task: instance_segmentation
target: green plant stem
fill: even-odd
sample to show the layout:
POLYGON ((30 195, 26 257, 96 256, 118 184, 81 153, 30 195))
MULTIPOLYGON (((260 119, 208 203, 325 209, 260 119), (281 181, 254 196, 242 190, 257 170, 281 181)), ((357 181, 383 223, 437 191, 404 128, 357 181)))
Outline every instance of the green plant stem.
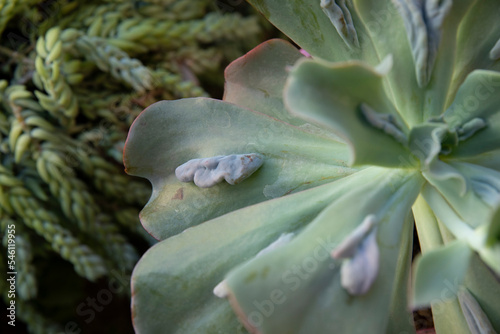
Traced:
POLYGON ((20 53, 12 50, 6 47, 0 45, 0 53, 1 53, 9 57, 18 62, 22 62, 26 64, 34 66, 34 60, 28 58, 24 56, 20 53))

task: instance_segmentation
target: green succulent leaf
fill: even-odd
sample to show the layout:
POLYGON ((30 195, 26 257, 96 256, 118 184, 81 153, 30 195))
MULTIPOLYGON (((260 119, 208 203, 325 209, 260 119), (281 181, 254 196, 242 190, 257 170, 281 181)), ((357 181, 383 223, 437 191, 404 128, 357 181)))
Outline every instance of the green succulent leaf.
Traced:
MULTIPOLYGON (((327 333, 333 328, 343 333, 384 332, 387 327, 394 289, 397 264, 401 248, 406 249, 410 236, 411 226, 406 219, 410 207, 419 191, 422 180, 418 174, 404 170, 394 170, 372 167, 352 175, 348 179, 357 180, 357 185, 324 210, 295 238, 283 246, 250 261, 229 273, 225 280, 233 307, 250 330, 256 333, 327 333), (331 258, 329 254, 359 226, 361 220, 373 213, 378 220, 372 232, 376 234, 376 241, 380 254, 378 275, 370 289, 362 295, 350 295, 346 290, 341 278, 345 264, 331 258), (367 315, 360 320, 359 314, 367 315), (362 180, 369 175, 369 181, 362 180)), ((405 266, 404 262, 410 258, 402 256, 399 265, 405 266)))
MULTIPOLYGON (((468 327, 467 323, 456 295, 450 292, 459 290, 461 285, 470 291, 475 297, 481 308, 491 321, 497 332, 500 330, 500 318, 497 316, 500 305, 500 291, 496 287, 498 283, 498 279, 495 275, 481 259, 477 254, 472 254, 469 261, 469 265, 462 285, 455 278, 447 284, 446 288, 440 292, 440 299, 442 302, 433 304, 432 308, 435 328, 438 333, 451 334, 457 333, 468 327)), ((421 248, 424 254, 431 250, 439 249, 446 242, 451 242, 454 240, 447 228, 439 223, 432 210, 422 197, 418 198, 413 208, 421 248)))
POLYGON ((454 55, 456 48, 455 43, 458 25, 472 2, 468 1, 447 1, 441 2, 433 8, 430 2, 412 1, 379 1, 355 0, 355 4, 364 24, 368 27, 367 31, 380 58, 392 53, 394 57, 394 68, 388 75, 388 91, 392 93, 393 100, 407 122, 412 125, 417 124, 433 116, 439 115, 444 111, 448 87, 452 76, 454 55))
MULTIPOLYGON (((484 152, 485 153, 498 150, 500 149, 500 112, 497 112, 484 121, 480 119, 485 125, 479 129, 469 138, 461 142, 454 151, 450 154, 450 158, 455 158, 474 157, 479 155, 484 152)), ((473 123, 477 118, 470 123, 473 123)))
POLYGON ((423 255, 416 259, 411 304, 414 308, 432 305, 436 329, 441 334, 469 331, 473 334, 500 329, 498 278, 500 274, 500 71, 500 32, 498 0, 382 0, 294 0, 288 1, 248 0, 304 50, 280 40, 267 41, 227 67, 224 102, 203 98, 160 102, 146 109, 133 124, 123 153, 128 173, 150 179, 154 193, 141 214, 142 223, 155 238, 165 239, 146 253, 133 272, 133 313, 136 332, 205 333, 307 334, 312 333, 391 333, 412 332, 407 291, 410 272, 413 227, 410 207, 414 214, 423 255), (241 323, 231 316, 231 306, 241 323))
MULTIPOLYGON (((467 0, 450 0, 448 1, 425 1, 425 6, 430 7, 437 6, 444 6, 443 3, 449 3, 451 8, 445 16, 441 25, 441 34, 439 44, 437 46, 435 63, 432 71, 432 75, 425 91, 423 108, 424 112, 424 120, 441 115, 446 110, 446 100, 453 74, 454 66, 454 60, 456 56, 457 44, 457 34, 458 28, 463 18, 468 12, 475 1, 467 0)), ((439 14, 431 10, 428 14, 438 16, 439 14)), ((429 21, 427 25, 433 25, 429 21)), ((425 19, 432 21, 429 17, 425 19)))
POLYGON ((410 285, 408 284, 410 281, 410 272, 412 261, 412 255, 414 246, 412 241, 413 235, 412 231, 414 226, 413 223, 413 216, 410 212, 404 224, 408 231, 403 231, 402 234, 401 248, 399 254, 396 273, 392 293, 392 299, 390 308, 389 319, 390 319, 387 325, 386 333, 395 333, 399 334, 403 333, 414 334, 416 331, 413 321, 413 313, 409 306, 410 304, 410 285), (405 235, 409 239, 405 240, 405 235))
POLYGON ((472 294, 466 289, 462 289, 458 295, 459 300, 462 311, 465 317, 469 328, 473 334, 489 333, 493 333, 495 331, 491 323, 479 304, 472 294))
POLYGON ((333 134, 311 124, 291 113, 285 108, 283 100, 283 89, 289 74, 289 69, 300 59, 304 57, 296 47, 281 39, 273 39, 261 44, 243 56, 232 62, 225 70, 225 82, 224 101, 268 115, 310 132, 341 140, 333 134))
POLYGON ((481 222, 476 220, 468 222, 464 221, 443 197, 430 185, 425 185, 422 193, 426 201, 432 209, 439 220, 451 233, 456 238, 468 242, 469 246, 476 251, 484 262, 500 276, 500 244, 496 243, 491 246, 488 245, 487 240, 488 233, 487 232, 488 227, 495 223, 496 215, 494 210, 488 210, 489 215, 481 222), (470 226, 479 226, 474 229, 470 226))
POLYGON ((355 179, 348 177, 335 182, 241 209, 222 216, 163 241, 148 250, 137 264, 132 277, 132 306, 135 330, 139 333, 223 333, 239 333, 237 322, 227 302, 214 296, 212 292, 215 286, 224 278, 224 274, 238 264, 251 258, 285 232, 293 233, 307 224, 332 201, 337 199, 358 182, 367 182, 372 175, 367 173, 365 177, 355 179))
MULTIPOLYGON (((416 308, 426 307, 435 302, 439 302, 442 292, 447 289, 450 283, 458 281, 458 285, 462 282, 469 264, 469 260, 472 252, 467 242, 457 240, 447 245, 427 252, 416 261, 415 269, 414 286, 412 298, 412 305, 416 308)), ((455 295, 458 291, 450 291, 455 295)))
POLYGON ((485 152, 500 149, 500 112, 498 106, 500 103, 500 72, 485 70, 475 70, 468 75, 463 83, 458 90, 457 96, 444 115, 444 119, 450 126, 455 128, 463 133, 461 142, 450 154, 451 157, 465 157, 477 155, 485 152))
POLYGON ((284 2, 279 2, 271 0, 248 0, 258 10, 274 25, 313 56, 332 61, 344 61, 350 59, 370 59, 376 64, 379 60, 374 51, 365 29, 350 1, 339 0, 323 1, 324 6, 334 7, 338 11, 342 11, 342 17, 337 15, 337 20, 332 22, 321 6, 322 1, 293 0, 284 2), (358 37, 359 46, 347 44, 343 32, 348 31, 349 15, 352 19, 352 25, 358 37))
POLYGON ((455 56, 454 73, 449 92, 447 105, 449 105, 454 98, 458 88, 464 80, 473 70, 478 69, 493 70, 500 71, 500 62, 496 59, 490 58, 490 52, 500 38, 500 22, 497 17, 500 17, 500 8, 497 0, 482 0, 478 1, 474 1, 472 6, 464 18, 459 28, 457 36, 457 46, 455 50, 455 56))
POLYGON ((141 220, 146 229, 156 238, 162 239, 180 232, 189 227, 242 207, 321 184, 349 174, 355 171, 344 166, 347 153, 346 146, 333 139, 310 133, 266 115, 241 108, 229 103, 205 98, 196 98, 173 101, 164 101, 156 103, 145 110, 136 120, 130 130, 124 153, 124 162, 128 173, 149 179, 154 187, 152 197, 141 213, 141 220), (221 182, 214 187, 201 189, 192 184, 179 181, 173 172, 176 168, 191 159, 246 153, 259 153, 265 157, 261 168, 246 180, 234 186, 221 182))
POLYGON ((406 30, 405 32, 404 21, 391 1, 383 1, 355 0, 354 2, 357 10, 365 26, 380 59, 382 59, 391 54, 393 55, 393 68, 386 76, 388 96, 393 100, 395 105, 405 119, 410 124, 414 124, 420 122, 422 118, 423 102, 422 93, 417 84, 411 51, 407 41, 406 30))
POLYGON ((494 194, 500 186, 495 178, 499 176, 497 171, 467 163, 457 162, 452 162, 448 163, 441 162, 441 166, 447 170, 441 174, 448 173, 447 178, 439 178, 426 172, 422 174, 446 200, 462 219, 475 227, 485 223, 488 219, 494 202, 499 196, 494 194), (490 181, 495 182, 492 184, 486 183, 490 181))
POLYGON ((286 110, 283 104, 283 90, 288 74, 287 69, 293 65, 297 60, 304 57, 296 47, 283 40, 277 39, 273 39, 261 44, 243 56, 232 62, 225 70, 225 80, 224 101, 235 104, 239 106, 263 113, 287 122, 294 125, 303 125, 305 121, 293 116, 286 110))
POLYGON ((497 332, 500 332, 500 319, 498 316, 498 310, 500 307, 500 292, 498 288, 498 278, 479 257, 478 255, 473 254, 464 282, 466 287, 475 298, 497 332))
POLYGON ((459 161, 470 163, 488 168, 493 170, 500 171, 500 150, 491 151, 476 155, 457 159, 459 161))
POLYGON ((495 71, 483 70, 473 70, 467 77, 462 85, 461 85, 453 102, 443 115, 444 120, 452 127, 458 127, 475 118, 480 118, 485 121, 490 117, 499 111, 498 106, 500 99, 498 92, 500 88, 500 73, 495 71))
POLYGON ((285 91, 285 102, 289 110, 303 118, 330 129, 336 132, 350 143, 351 153, 350 164, 355 165, 371 164, 383 166, 400 167, 409 167, 413 165, 404 157, 409 157, 409 151, 402 142, 408 130, 384 92, 382 84, 382 76, 374 69, 363 63, 357 62, 335 63, 324 63, 308 60, 302 60, 292 69, 285 91))

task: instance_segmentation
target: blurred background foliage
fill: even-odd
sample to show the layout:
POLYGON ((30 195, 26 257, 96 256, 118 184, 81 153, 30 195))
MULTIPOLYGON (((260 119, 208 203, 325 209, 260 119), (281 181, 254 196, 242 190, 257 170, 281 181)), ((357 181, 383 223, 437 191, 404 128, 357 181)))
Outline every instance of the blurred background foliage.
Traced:
MULTIPOLYGON (((268 38, 278 36, 277 32, 242 0, 69 1, 0 0, 0 226, 2 242, 0 260, 0 284, 4 303, 8 303, 6 274, 9 270, 7 257, 8 227, 15 224, 16 264, 16 332, 45 333, 131 333, 128 279, 137 259, 154 241, 141 226, 137 215, 150 196, 150 185, 125 175, 122 164, 122 151, 129 126, 145 107, 159 100, 198 96, 222 97, 223 70, 228 63, 268 38)), ((6 326, 5 317, 0 326, 6 326)))

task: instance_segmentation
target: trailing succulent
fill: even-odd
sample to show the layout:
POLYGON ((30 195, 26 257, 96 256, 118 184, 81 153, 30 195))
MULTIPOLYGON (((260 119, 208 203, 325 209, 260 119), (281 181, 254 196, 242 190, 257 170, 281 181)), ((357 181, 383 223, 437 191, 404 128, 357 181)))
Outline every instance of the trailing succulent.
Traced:
POLYGON ((113 278, 113 272, 130 273, 138 258, 137 246, 148 246, 141 236, 154 243, 137 221, 139 210, 147 201, 151 189, 145 180, 132 179, 123 172, 122 151, 128 129, 141 110, 155 100, 207 95, 198 79, 220 69, 223 63, 253 46, 261 29, 256 17, 243 17, 237 13, 221 13, 210 0, 135 1, 119 2, 95 1, 53 1, 11 0, 0 2, 0 210, 2 249, 0 259, 2 295, 8 304, 6 284, 7 258, 8 230, 15 224, 17 290, 16 301, 18 319, 26 322, 31 332, 46 333, 63 332, 68 317, 82 320, 81 315, 75 316, 76 305, 86 300, 83 287, 102 278, 113 278), (58 258, 66 260, 70 265, 62 265, 58 258))
POLYGON ((282 40, 269 40, 231 64, 225 71, 226 84, 223 101, 201 98, 157 102, 149 107, 132 123, 123 157, 127 173, 150 179, 154 192, 140 216, 143 225, 159 242, 144 255, 135 268, 132 279, 132 305, 134 325, 137 333, 414 333, 411 310, 431 305, 437 333, 492 333, 500 331, 500 20, 499 0, 379 0, 293 0, 287 1, 249 0, 268 19, 304 49, 300 50, 282 40), (410 274, 414 222, 423 254, 417 258, 410 274))

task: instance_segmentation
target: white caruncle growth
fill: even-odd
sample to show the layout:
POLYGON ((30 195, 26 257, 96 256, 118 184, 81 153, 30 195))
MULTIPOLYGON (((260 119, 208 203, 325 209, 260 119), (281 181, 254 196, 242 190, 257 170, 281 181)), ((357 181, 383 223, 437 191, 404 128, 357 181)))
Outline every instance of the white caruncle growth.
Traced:
POLYGON ((376 239, 377 237, 375 223, 376 225, 376 219, 375 215, 368 215, 358 227, 348 236, 344 239, 342 243, 333 250, 331 254, 334 259, 345 259, 341 266, 341 286, 345 289, 352 295, 361 295, 367 293, 378 275, 379 263, 379 251, 376 239))
POLYGON ((363 102, 360 106, 361 111, 366 121, 376 128, 381 130, 387 134, 391 136, 400 143, 404 145, 408 145, 408 139, 402 130, 402 127, 394 116, 390 114, 385 114, 379 113, 363 102))
POLYGON ((459 137, 459 140, 463 141, 469 138, 475 134, 475 133, 484 128, 487 127, 487 124, 483 119, 479 118, 473 118, 473 119, 467 122, 457 129, 457 133, 459 137))
POLYGON ((359 47, 359 43, 357 35, 350 12, 346 4, 346 0, 321 0, 320 5, 323 11, 327 16, 345 43, 350 47, 354 46, 359 47))
POLYGON ((203 188, 211 187, 224 180, 232 185, 238 184, 256 171, 263 164, 263 156, 256 153, 248 154, 236 154, 225 156, 220 156, 198 159, 192 159, 176 168, 175 174, 178 179, 183 182, 189 182, 193 181, 198 187, 203 188))
POLYGON ((226 298, 229 294, 229 290, 225 280, 224 280, 218 284, 213 290, 213 294, 219 298, 226 298))
POLYGON ((479 304, 471 293, 465 288, 459 291, 458 294, 459 303, 469 328, 469 329, 472 334, 492 334, 496 333, 496 332, 491 323, 479 304))

